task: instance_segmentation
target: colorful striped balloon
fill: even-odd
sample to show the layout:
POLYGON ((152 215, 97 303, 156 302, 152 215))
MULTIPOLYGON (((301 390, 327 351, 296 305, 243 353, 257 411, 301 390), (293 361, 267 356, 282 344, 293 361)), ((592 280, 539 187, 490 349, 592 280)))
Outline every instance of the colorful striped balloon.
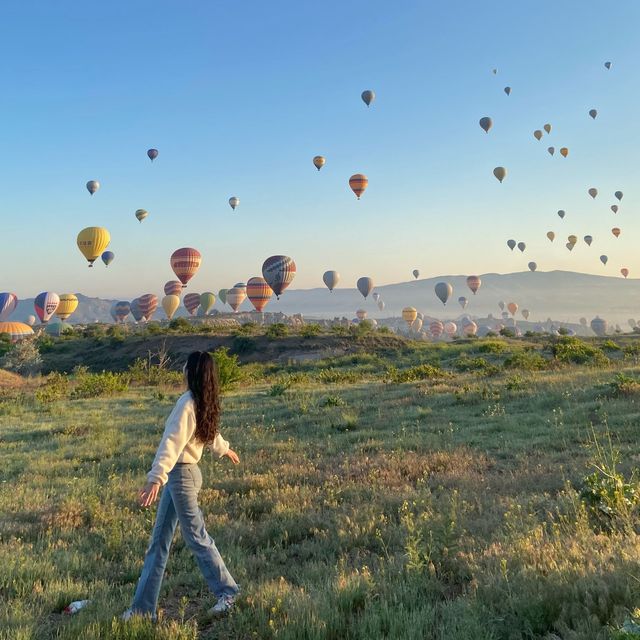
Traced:
POLYGON ((455 335, 457 331, 457 324, 451 321, 449 321, 444 324, 444 330, 446 334, 450 337, 454 336, 455 335))
POLYGON ((127 301, 119 301, 114 304, 113 310, 113 315, 116 322, 122 323, 131 312, 131 304, 127 301))
POLYGON ((481 285, 481 279, 476 275, 472 275, 467 277, 466 281, 467 285, 474 295, 476 294, 479 289, 481 285))
POLYGON ((150 321, 157 308, 158 304, 158 297, 153 294, 145 294, 138 299, 139 308, 145 321, 150 321))
POLYGON ((165 295, 176 295, 180 296, 182 292, 182 283, 176 280, 172 280, 165 283, 164 287, 164 291, 165 295))
POLYGON ((55 312, 60 301, 58 294, 53 292, 42 292, 34 299, 34 307, 37 315, 42 323, 46 324, 55 312))
POLYGON ((444 332, 444 325, 441 321, 435 320, 430 323, 429 328, 431 335, 435 338, 441 337, 444 332))
POLYGON ((183 303, 190 315, 194 315, 196 311, 200 305, 200 294, 196 293, 189 293, 184 298, 183 303))
POLYGON ((349 181, 349 185, 352 190, 358 199, 359 199, 366 189, 368 185, 368 178, 363 174, 355 174, 350 177, 349 181))
POLYGON ((226 301, 235 313, 246 297, 246 293, 244 289, 240 288, 233 287, 226 292, 226 301))
POLYGON ((15 309, 17 305, 18 301, 16 294, 8 292, 2 292, 0 295, 0 321, 7 321, 8 318, 15 309))
POLYGON ((27 324, 19 322, 4 322, 0 322, 0 335, 7 334, 12 342, 16 342, 34 334, 33 329, 27 324))
POLYGON ((286 288, 290 285, 294 278, 296 273, 296 265, 291 257, 280 255, 276 255, 268 258, 262 265, 262 273, 265 280, 279 299, 279 297, 286 288))
POLYGON ((253 277, 248 280, 246 288, 247 296, 257 312, 261 313, 273 294, 273 291, 264 278, 260 277, 253 277))
POLYGON ((200 267, 202 258, 200 252, 193 248, 186 247, 177 250, 171 255, 170 262, 172 268, 176 276, 185 288, 190 279, 195 275, 200 267))

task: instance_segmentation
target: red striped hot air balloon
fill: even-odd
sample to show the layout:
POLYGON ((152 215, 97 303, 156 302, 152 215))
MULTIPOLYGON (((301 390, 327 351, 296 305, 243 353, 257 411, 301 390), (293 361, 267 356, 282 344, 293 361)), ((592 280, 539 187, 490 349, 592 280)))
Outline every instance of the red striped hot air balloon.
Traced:
POLYGON ((253 277, 248 280, 246 288, 247 296, 257 312, 261 313, 273 294, 273 291, 264 278, 260 277, 253 277))
POLYGON ((466 281, 467 285, 474 295, 476 294, 479 289, 481 285, 481 279, 476 275, 472 275, 467 277, 466 281))
POLYGON ((55 312, 59 304, 60 299, 57 293, 53 292, 41 292, 34 300, 34 306, 37 316, 43 324, 46 324, 55 312))
POLYGON ((441 337, 444 331, 444 325, 440 320, 435 320, 430 323, 429 327, 431 335, 435 338, 441 337))
POLYGON ((359 199, 366 189, 368 185, 368 178, 363 174, 355 174, 350 177, 349 181, 349 185, 352 190, 358 199, 359 199))
POLYGON ((196 293, 188 293, 184 298, 183 303, 190 315, 194 315, 196 311, 200 305, 200 294, 196 293))
POLYGON ((282 293, 292 282, 296 273, 296 265, 293 259, 287 256, 279 255, 268 257, 262 265, 262 273, 265 280, 276 295, 277 300, 282 293))
POLYGON ((170 261, 171 267, 175 274, 185 288, 190 279, 196 274, 200 266, 202 258, 200 252, 193 248, 182 248, 175 251, 171 256, 170 261))
POLYGON ((164 291, 165 295, 176 295, 180 296, 182 292, 182 283, 176 280, 172 280, 165 283, 164 287, 164 291))
POLYGON ((127 301, 119 301, 114 304, 113 310, 113 316, 116 322, 122 323, 127 317, 131 311, 131 304, 127 301))
POLYGON ((139 309, 142 314, 143 319, 146 321, 150 321, 157 308, 158 304, 158 299, 156 295, 152 294, 146 294, 138 298, 138 303, 139 309))

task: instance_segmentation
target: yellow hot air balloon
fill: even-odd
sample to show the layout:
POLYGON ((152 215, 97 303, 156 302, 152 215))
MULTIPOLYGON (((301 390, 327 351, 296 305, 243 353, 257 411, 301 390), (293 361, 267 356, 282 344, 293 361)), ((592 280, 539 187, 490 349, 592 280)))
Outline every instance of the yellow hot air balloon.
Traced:
POLYGON ((171 320, 173 316, 178 309, 180 305, 180 297, 174 294, 170 294, 165 296, 162 300, 162 306, 165 313, 168 319, 171 320))
POLYGON ((553 242, 555 238, 555 234, 553 231, 549 231, 546 235, 548 239, 552 242, 553 242))
POLYGON ((80 232, 77 237, 77 246, 89 263, 89 267, 93 267, 93 262, 100 256, 110 243, 110 235, 107 229, 100 227, 87 227, 80 232))
POLYGON ((68 319, 78 307, 78 299, 76 295, 71 293, 66 293, 59 296, 60 300, 55 312, 55 314, 62 322, 68 319))
POLYGON ((407 322, 408 327, 409 325, 410 327, 417 317, 417 310, 413 307, 408 306, 403 309, 402 313, 402 317, 405 322, 407 322))

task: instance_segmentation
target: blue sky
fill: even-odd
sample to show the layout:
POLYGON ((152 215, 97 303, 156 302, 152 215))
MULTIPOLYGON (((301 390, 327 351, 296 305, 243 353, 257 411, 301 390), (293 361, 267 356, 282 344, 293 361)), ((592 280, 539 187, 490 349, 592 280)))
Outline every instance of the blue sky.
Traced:
POLYGON ((360 275, 370 275, 380 285, 409 279, 414 267, 424 275, 519 271, 534 259, 541 270, 568 269, 616 276, 623 265, 640 277, 640 262, 635 247, 640 233, 637 152, 640 140, 637 29, 640 5, 630 0, 611 4, 573 1, 501 2, 315 2, 114 2, 23 2, 3 7, 0 23, 0 56, 3 82, 0 106, 0 212, 3 222, 2 280, 0 288, 27 298, 43 290, 74 291, 105 297, 132 297, 148 292, 161 293, 163 283, 172 277, 168 256, 179 246, 194 246, 203 253, 203 266, 188 288, 214 291, 259 274, 262 261, 271 254, 290 254, 299 266, 294 288, 320 286, 324 269, 339 269, 343 286, 353 286, 360 275), (78 230, 91 225, 105 226, 111 231, 115 263, 88 270, 74 242, 78 230), (359 202, 348 189, 348 177, 357 171, 369 175, 369 188, 359 202), (563 246, 570 233, 595 236, 591 249, 581 242, 571 254, 563 246), (501 186, 491 175, 496 164, 506 166, 510 174, 501 186), (508 237, 528 243, 524 255, 505 248, 508 237), (361 91, 375 89, 378 98, 369 110, 360 99, 361 91), (477 122, 484 114, 493 117, 494 129, 485 136, 477 122), (531 133, 548 121, 554 129, 538 143, 531 133), (626 193, 616 216, 609 209, 616 189, 626 193), (90 179, 101 180, 102 189, 91 198, 83 185, 90 179), (546 153, 549 145, 571 149, 567 160, 546 153), (318 174, 310 161, 315 154, 326 155, 327 165, 318 174), (150 217, 141 225, 133 217, 137 208, 149 209, 150 217), (148 147, 159 148, 160 157, 151 165, 145 153, 148 147), (242 200, 234 213, 226 203, 233 194, 242 200), (559 235, 553 245, 544 236, 549 229, 559 235), (586 193, 592 185, 601 192, 594 201, 586 193), (614 225, 623 230, 617 241, 609 231, 614 225), (600 111, 595 122, 586 114, 591 107, 600 111), (610 259, 605 269, 597 258, 604 252, 610 259), (563 222, 555 215, 558 208, 568 211, 563 222))

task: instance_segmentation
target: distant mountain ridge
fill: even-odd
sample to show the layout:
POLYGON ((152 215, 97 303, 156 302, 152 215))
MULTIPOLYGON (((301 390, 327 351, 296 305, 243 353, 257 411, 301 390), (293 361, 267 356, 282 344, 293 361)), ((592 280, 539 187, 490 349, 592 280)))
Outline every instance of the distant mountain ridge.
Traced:
MULTIPOLYGON (((640 319, 640 280, 563 271, 545 272, 520 272, 505 274, 489 273, 480 275, 483 284, 475 297, 466 284, 466 275, 447 275, 380 286, 374 289, 385 303, 385 309, 381 312, 371 295, 365 300, 355 288, 347 287, 350 283, 342 282, 332 293, 323 287, 308 289, 291 289, 284 292, 279 301, 273 297, 264 311, 302 314, 311 318, 354 317, 357 309, 365 309, 370 317, 379 319, 400 315, 403 307, 412 306, 429 316, 454 319, 463 314, 481 317, 492 316, 500 318, 499 301, 516 302, 520 308, 515 318, 521 318, 520 309, 530 310, 530 322, 543 321, 550 317, 555 321, 576 323, 581 316, 590 320, 597 315, 613 323, 626 324, 629 318, 640 319), (435 284, 441 281, 449 282, 453 287, 453 294, 445 307, 436 297, 434 291, 435 284), (464 312, 458 302, 460 296, 467 297, 468 305, 464 312)), ((80 302, 77 310, 69 320, 74 323, 111 322, 110 309, 114 300, 95 298, 77 294, 80 302)), ((33 299, 20 300, 11 320, 23 321, 34 312, 33 299)), ((219 311, 230 312, 218 299, 214 308, 219 311)), ((247 299, 239 309, 246 311, 253 309, 247 299)), ((153 317, 159 319, 165 316, 160 306, 153 317)), ((187 312, 182 306, 177 316, 186 316, 187 312)))

